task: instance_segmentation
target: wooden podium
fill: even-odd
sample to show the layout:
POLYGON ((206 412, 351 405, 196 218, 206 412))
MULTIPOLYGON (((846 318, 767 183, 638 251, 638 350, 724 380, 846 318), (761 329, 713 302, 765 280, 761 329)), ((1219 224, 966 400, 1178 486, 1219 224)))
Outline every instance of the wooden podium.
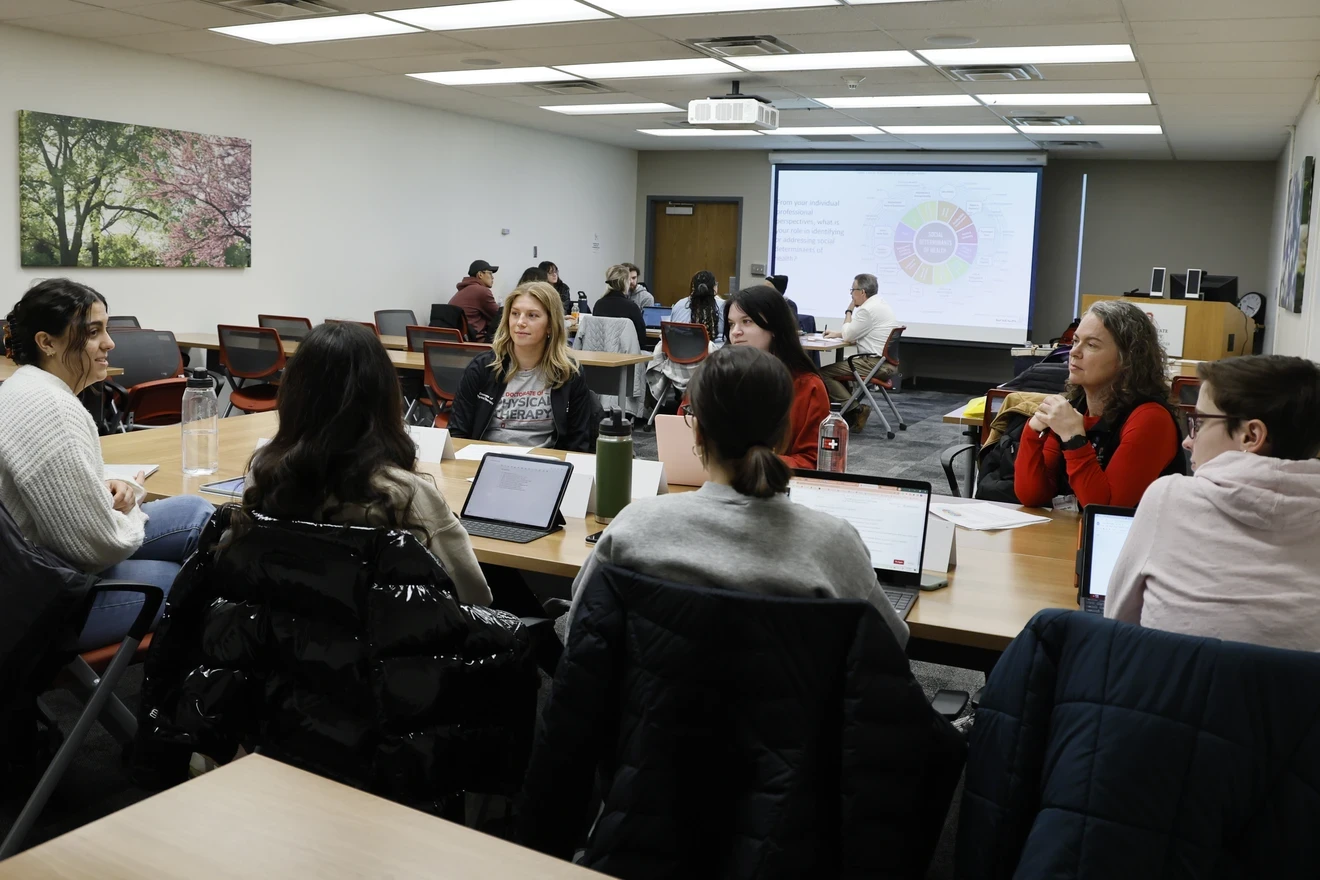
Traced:
POLYGON ((1096 302, 1108 300, 1125 300, 1148 311, 1161 327, 1161 335, 1170 356, 1193 360, 1213 360, 1250 354, 1255 330, 1255 322, 1249 318, 1233 303, 1172 299, 1165 297, 1127 297, 1100 295, 1084 295, 1082 300, 1083 312, 1096 302), (1184 310, 1181 335, 1176 332, 1177 327, 1165 327, 1165 323, 1176 325, 1176 320, 1161 321, 1158 314, 1171 315, 1174 308, 1184 310), (1176 341, 1181 338, 1181 352, 1170 340, 1176 341), (1163 308, 1148 310, 1149 305, 1163 308))

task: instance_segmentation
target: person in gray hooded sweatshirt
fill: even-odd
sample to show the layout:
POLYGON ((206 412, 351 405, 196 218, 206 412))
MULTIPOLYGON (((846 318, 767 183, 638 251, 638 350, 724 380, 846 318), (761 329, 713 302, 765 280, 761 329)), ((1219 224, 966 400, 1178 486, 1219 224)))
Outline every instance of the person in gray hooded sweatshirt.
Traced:
POLYGON ((1162 630, 1297 650, 1320 651, 1320 460, 1320 367, 1308 359, 1278 356, 1254 356, 1204 362, 1197 368, 1202 382, 1184 446, 1192 455, 1193 476, 1168 476, 1153 482, 1142 498, 1126 542, 1112 573, 1105 609, 1106 617, 1162 630))

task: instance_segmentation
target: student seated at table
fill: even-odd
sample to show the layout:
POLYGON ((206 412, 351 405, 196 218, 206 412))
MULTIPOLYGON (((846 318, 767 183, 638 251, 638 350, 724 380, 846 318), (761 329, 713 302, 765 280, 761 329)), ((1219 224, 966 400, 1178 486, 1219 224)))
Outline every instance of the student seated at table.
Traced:
POLYGON ((491 352, 477 356, 465 370, 454 403, 448 427, 453 437, 591 453, 599 422, 600 410, 567 346, 565 325, 558 293, 546 282, 535 282, 517 287, 505 301, 491 352))
POLYGON ((691 280, 689 296, 678 300, 671 309, 669 321, 679 323, 697 323, 705 326, 710 340, 714 341, 722 339, 725 333, 725 316, 722 302, 718 299, 718 284, 713 273, 703 270, 696 273, 691 280))
POLYGON ((1169 384, 1165 374, 1165 356, 1155 325, 1140 307, 1123 301, 1102 301, 1093 305, 1079 323, 1069 361, 1069 383, 1063 394, 1046 397, 1025 428, 1015 460, 1014 487, 1019 502, 1028 507, 1048 507, 1056 496, 1075 495, 1078 507, 1094 504, 1135 507, 1150 484, 1161 475, 1186 472, 1177 422, 1169 403, 1169 384))
POLYGON ((243 507, 277 519, 407 529, 432 551, 452 580, 460 602, 490 606, 492 596, 466 533, 430 475, 416 473, 417 448, 406 430, 395 368, 377 338, 362 325, 347 323, 319 325, 302 341, 284 373, 278 403, 279 425, 274 437, 252 456, 243 507))
POLYGON ((816 469, 819 425, 829 414, 829 399, 823 380, 811 359, 802 348, 797 321, 782 294, 773 287, 761 285, 740 290, 730 296, 725 307, 725 325, 728 342, 732 345, 748 345, 774 355, 787 367, 793 378, 793 396, 787 446, 783 459, 790 468, 816 469))
POLYGON ((606 292, 592 307, 592 316, 599 317, 626 318, 632 322, 637 335, 640 350, 648 350, 651 345, 648 341, 646 324, 641 309, 628 297, 628 290, 630 271, 627 264, 618 264, 609 268, 606 273, 606 292))
MULTIPOLYGON (((27 539, 87 573, 157 586, 168 593, 183 561, 192 553, 215 508, 199 496, 181 496, 143 504, 145 479, 140 473, 135 481, 104 480, 104 467, 96 425, 76 395, 107 376, 109 353, 116 347, 107 329, 107 300, 90 287, 65 279, 48 279, 31 288, 7 316, 3 352, 21 367, 0 387, 0 500, 27 539)), ((126 634, 144 600, 139 593, 105 592, 98 594, 77 644, 79 651, 112 645, 126 634)))
POLYGON ((845 520, 793 503, 787 496, 790 468, 779 455, 787 443, 794 382, 786 366, 772 355, 748 345, 729 345, 711 354, 697 370, 688 389, 698 452, 711 478, 696 492, 670 494, 633 501, 611 522, 573 584, 575 602, 598 564, 607 563, 671 582, 784 596, 858 598, 875 605, 902 645, 907 643, 908 629, 878 585, 869 553, 856 529, 845 520))
POLYGON ((1195 476, 1171 476, 1156 481, 1145 493, 1112 576, 1104 611, 1107 617, 1162 630, 1305 651, 1320 651, 1320 543, 1316 539, 1320 508, 1320 368, 1308 359, 1278 356, 1236 357, 1199 364, 1201 383, 1195 414, 1188 416, 1189 436, 1184 445, 1191 453, 1195 476))

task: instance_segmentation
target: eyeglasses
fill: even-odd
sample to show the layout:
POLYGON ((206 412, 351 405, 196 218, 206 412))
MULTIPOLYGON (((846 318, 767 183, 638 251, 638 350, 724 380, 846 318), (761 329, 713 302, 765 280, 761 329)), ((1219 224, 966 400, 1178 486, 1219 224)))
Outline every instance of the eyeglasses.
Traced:
POLYGON ((1236 416, 1225 414, 1210 414, 1198 412, 1188 412, 1186 415, 1188 434, 1189 438, 1194 439, 1204 420, 1218 419, 1236 419, 1236 416))
POLYGON ((862 292, 864 292, 864 290, 857 288, 854 287, 849 290, 849 293, 862 292))

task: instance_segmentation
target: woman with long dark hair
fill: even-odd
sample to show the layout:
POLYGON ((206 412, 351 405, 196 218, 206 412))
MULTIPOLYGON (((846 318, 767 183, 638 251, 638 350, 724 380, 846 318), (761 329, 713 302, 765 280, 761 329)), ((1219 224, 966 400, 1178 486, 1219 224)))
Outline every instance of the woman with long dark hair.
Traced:
POLYGON ((539 268, 547 273, 547 281, 557 292, 563 304, 565 314, 570 314, 572 305, 571 289, 560 276, 558 266, 553 261, 543 261, 539 264, 539 268))
POLYGON ((1079 508, 1094 504, 1136 507, 1147 487, 1161 475, 1186 472, 1178 425, 1169 403, 1169 383, 1165 373, 1166 356, 1155 325, 1141 308, 1124 301, 1103 301, 1092 305, 1077 327, 1069 363, 1069 383, 1063 395, 1052 395, 1044 399, 1024 430, 1014 465, 1014 490, 1025 506, 1045 507, 1057 496, 1075 495, 1079 508))
POLYGON ((791 468, 816 469, 818 456, 818 433, 820 424, 829 414, 829 398, 823 381, 816 367, 801 345, 797 321, 783 296, 774 287, 759 285, 738 291, 729 297, 724 309, 724 324, 729 345, 749 345, 772 354, 784 364, 793 378, 794 391, 787 447, 782 457, 791 468))
POLYGON ((672 308, 670 318, 674 322, 703 324, 707 329, 709 338, 713 341, 723 338, 725 329, 723 305, 718 299, 718 284, 713 273, 703 270, 696 273, 691 280, 689 296, 679 300, 672 308))
POLYGON ((417 450, 404 425, 402 405, 395 369, 380 341, 360 324, 320 324, 302 341, 284 373, 278 400, 279 425, 275 437, 253 455, 242 507, 278 519, 407 529, 428 547, 445 568, 462 602, 489 606, 492 597, 466 533, 431 477, 416 472, 417 450))
MULTIPOLYGON (((106 377, 114 344, 108 331, 106 299, 90 287, 65 279, 50 279, 31 288, 8 314, 3 351, 20 367, 0 388, 0 500, 30 542, 50 550, 81 571, 109 578, 151 584, 168 592, 183 561, 191 554, 214 509, 204 498, 186 495, 143 504, 145 477, 140 473, 134 481, 106 480, 97 427, 76 395, 106 377)), ((102 647, 123 639, 144 600, 140 593, 105 592, 98 594, 77 644, 78 651, 102 647)))

